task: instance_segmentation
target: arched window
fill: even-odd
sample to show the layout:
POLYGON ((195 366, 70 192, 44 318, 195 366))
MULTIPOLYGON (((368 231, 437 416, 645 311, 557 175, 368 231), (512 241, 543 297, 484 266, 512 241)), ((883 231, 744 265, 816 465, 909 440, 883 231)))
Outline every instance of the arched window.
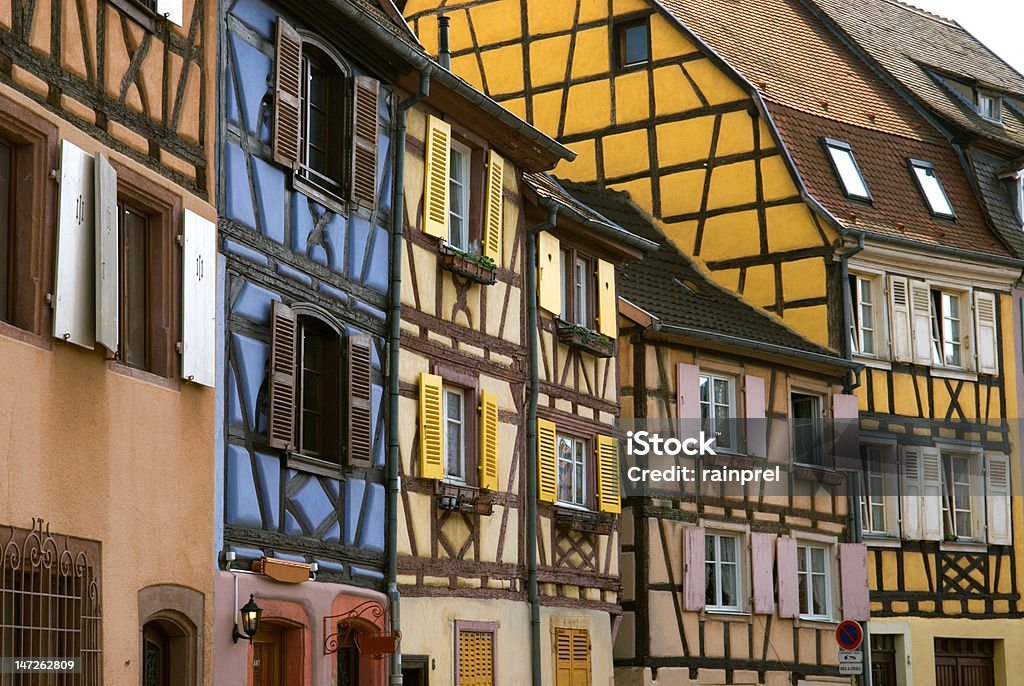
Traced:
POLYGON ((202 637, 204 599, 202 593, 189 588, 173 585, 156 585, 139 590, 140 652, 140 686, 196 686, 202 683, 202 637))
POLYGON ((336 59, 315 44, 307 40, 303 42, 301 62, 302 88, 301 93, 302 115, 301 140, 301 173, 310 181, 340 195, 345 185, 342 142, 347 124, 345 101, 345 89, 347 74, 336 59))

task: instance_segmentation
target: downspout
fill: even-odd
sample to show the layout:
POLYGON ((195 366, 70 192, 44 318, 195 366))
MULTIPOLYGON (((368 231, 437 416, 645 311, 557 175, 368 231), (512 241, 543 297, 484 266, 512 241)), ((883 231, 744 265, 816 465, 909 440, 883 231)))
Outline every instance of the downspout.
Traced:
MULTIPOLYGON (((396 109, 393 125, 393 181, 391 211, 391 226, 388 355, 388 411, 386 469, 387 473, 386 570, 385 578, 389 603, 391 632, 400 633, 400 595, 397 584, 397 559, 398 501, 401 487, 399 477, 399 438, 397 418, 399 414, 400 364, 400 332, 403 234, 404 226, 404 167, 406 140, 406 111, 429 94, 430 78, 433 68, 429 65, 420 72, 420 90, 400 102, 396 109)), ((391 660, 390 685, 401 686, 403 682, 400 641, 391 660)))
MULTIPOLYGON (((847 482, 850 507, 850 514, 848 518, 848 523, 852 532, 850 538, 853 543, 863 543, 862 512, 860 505, 862 484, 854 472, 847 472, 847 482)), ((869 620, 861 621, 864 631, 864 636, 860 649, 862 656, 863 672, 857 681, 860 686, 872 686, 872 665, 870 643, 870 635, 867 624, 869 620)))
POLYGON ((527 522, 526 541, 528 598, 530 605, 531 670, 532 686, 542 686, 541 659, 541 635, 540 606, 537 575, 537 501, 537 410, 539 402, 539 339, 536 237, 538 233, 555 226, 558 208, 549 208, 549 219, 527 230, 525 255, 526 265, 527 321, 530 381, 527 416, 526 476, 527 522))
MULTIPOLYGON (((840 255, 841 287, 843 310, 843 330, 842 334, 844 339, 843 351, 845 359, 852 360, 853 354, 853 348, 851 336, 852 318, 852 301, 849 283, 849 267, 848 262, 849 258, 864 250, 865 237, 863 233, 857 233, 857 245, 840 255)), ((849 373, 850 380, 844 382, 844 391, 849 394, 861 384, 860 369, 851 369, 849 373)))

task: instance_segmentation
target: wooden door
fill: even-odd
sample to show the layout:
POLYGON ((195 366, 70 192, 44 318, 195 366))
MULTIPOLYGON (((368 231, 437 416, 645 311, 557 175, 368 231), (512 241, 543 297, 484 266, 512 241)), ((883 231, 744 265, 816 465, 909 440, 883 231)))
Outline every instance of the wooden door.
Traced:
POLYGON ((282 677, 282 636, 280 632, 262 629, 253 640, 252 686, 284 686, 284 681, 282 677))
POLYGON ((897 686, 895 642, 895 637, 891 635, 872 635, 870 639, 871 645, 871 658, 872 682, 873 686, 897 686))
POLYGON ((962 639, 935 639, 936 686, 995 686, 993 661, 994 642, 990 640, 962 639))

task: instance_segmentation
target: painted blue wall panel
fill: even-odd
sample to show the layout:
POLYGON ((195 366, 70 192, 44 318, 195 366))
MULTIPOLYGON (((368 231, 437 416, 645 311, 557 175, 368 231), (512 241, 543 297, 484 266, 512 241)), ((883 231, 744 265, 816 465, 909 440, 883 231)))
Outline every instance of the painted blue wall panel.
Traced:
POLYGON ((343 215, 335 214, 330 218, 324 232, 324 239, 328 252, 330 268, 340 274, 344 275, 348 273, 345 262, 345 240, 349 223, 343 215))
POLYGON ((388 274, 389 234, 387 230, 379 226, 374 229, 374 238, 367 271, 364 275, 364 282, 368 287, 386 295, 388 288, 388 274))
POLYGON ((375 466, 384 467, 384 462, 386 438, 384 434, 385 425, 384 416, 385 408, 383 404, 383 388, 377 385, 373 385, 372 390, 373 415, 374 447, 374 457, 373 462, 375 466))
POLYGON ((223 95, 224 109, 226 120, 231 123, 235 124, 239 124, 239 112, 234 83, 234 77, 231 69, 229 67, 225 72, 226 83, 223 95))
POLYGON ((363 514, 364 520, 362 531, 361 547, 374 551, 383 552, 384 548, 384 487, 380 484, 370 484, 370 491, 363 514))
POLYGON ((323 213, 323 208, 310 200, 304 195, 298 192, 291 192, 290 216, 292 236, 291 241, 291 249, 298 254, 306 254, 307 243, 314 226, 316 216, 323 213))
POLYGON ((336 513, 334 503, 325 490, 321 487, 319 479, 313 476, 305 476, 305 482, 289 499, 291 506, 303 528, 312 533, 317 529, 330 517, 334 517, 336 513))
POLYGON ((258 197, 259 197, 262 228, 262 233, 280 244, 284 244, 285 175, 279 167, 272 165, 257 157, 251 156, 258 197))
POLYGON ((247 281, 242 287, 232 307, 232 313, 242 316, 254 323, 261 324, 269 324, 272 302, 281 300, 281 296, 261 286, 247 281))
POLYGON ((224 238, 224 251, 231 254, 254 263, 266 266, 269 262, 268 256, 254 249, 232 240, 224 238))
POLYGON ((240 561, 248 561, 260 559, 264 556, 264 552, 258 549, 245 547, 229 546, 226 549, 236 553, 236 561, 232 569, 238 569, 249 568, 245 565, 239 564, 240 561))
POLYGON ((348 262, 346 271, 353 280, 358 280, 362 277, 364 260, 366 254, 367 242, 371 234, 371 225, 365 217, 358 215, 353 215, 349 222, 349 231, 348 262))
POLYGON ((276 530, 279 524, 280 502, 280 461, 278 457, 256 452, 256 465, 259 478, 260 492, 260 500, 266 520, 265 528, 276 530))
POLYGON ((301 536, 303 532, 301 527, 296 520, 292 513, 286 510, 284 516, 285 519, 284 530, 286 534, 294 536, 301 536))
POLYGON ((243 447, 231 444, 228 448, 226 484, 228 495, 226 502, 226 524, 236 526, 261 527, 263 523, 258 504, 256 490, 253 479, 252 468, 249 454, 243 447))
POLYGON ((356 529, 362 507, 362 502, 365 486, 365 480, 353 477, 345 481, 344 514, 344 545, 354 545, 356 529))
POLYGON ((256 0, 238 0, 231 9, 230 13, 241 20, 269 41, 272 40, 274 33, 276 13, 263 3, 256 0))
POLYGON ((307 252, 307 256, 312 260, 326 267, 329 265, 328 255, 325 248, 322 244, 314 244, 307 252))
POLYGON ((349 302, 350 296, 346 293, 328 284, 321 282, 318 287, 321 292, 326 295, 337 300, 343 304, 349 302))
POLYGON ((256 420, 256 405, 257 395, 265 378, 266 364, 269 353, 269 344, 238 334, 231 334, 234 362, 239 373, 240 383, 240 391, 248 427, 260 430, 256 420))
POLYGON ((237 381, 233 369, 226 374, 227 378, 227 382, 226 413, 229 426, 236 428, 243 428, 243 410, 240 398, 237 381))
POLYGON ((282 262, 279 262, 276 268, 278 273, 307 287, 312 287, 312 279, 309 275, 282 262))
MULTIPOLYGON (((234 57, 233 74, 240 93, 242 119, 247 133, 255 136, 260 123, 259 114, 259 107, 268 90, 266 75, 271 72, 271 58, 248 43, 236 34, 229 34, 230 54, 234 57)), ((269 139, 262 141, 269 144, 269 139)))
POLYGON ((383 580, 383 572, 356 566, 350 566, 350 571, 353 577, 361 577, 374 580, 383 580))
POLYGON ((378 135, 379 146, 378 169, 379 190, 378 193, 378 206, 381 211, 385 213, 389 213, 391 208, 392 194, 391 184, 392 176, 392 168, 390 150, 390 137, 383 132, 378 135))
POLYGON ((231 219, 252 228, 256 225, 248 176, 245 156, 240 147, 232 143, 228 143, 226 147, 224 176, 225 182, 226 215, 231 219))
POLYGON ((354 301, 353 306, 358 310, 370 317, 380 320, 382 322, 386 321, 386 316, 384 311, 374 307, 362 301, 354 301))
POLYGON ((341 574, 344 570, 344 565, 333 561, 318 559, 315 561, 318 563, 320 571, 329 571, 341 574))

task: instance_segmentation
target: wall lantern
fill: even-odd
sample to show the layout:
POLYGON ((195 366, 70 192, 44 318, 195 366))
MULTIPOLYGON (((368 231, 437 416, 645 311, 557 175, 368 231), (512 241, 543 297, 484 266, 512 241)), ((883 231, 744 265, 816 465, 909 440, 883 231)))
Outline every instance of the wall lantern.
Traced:
POLYGON ((236 644, 240 638, 247 638, 251 643, 258 630, 262 609, 254 601, 253 594, 250 594, 250 598, 248 602, 239 609, 242 628, 240 632, 238 623, 234 624, 233 635, 233 640, 236 644))

